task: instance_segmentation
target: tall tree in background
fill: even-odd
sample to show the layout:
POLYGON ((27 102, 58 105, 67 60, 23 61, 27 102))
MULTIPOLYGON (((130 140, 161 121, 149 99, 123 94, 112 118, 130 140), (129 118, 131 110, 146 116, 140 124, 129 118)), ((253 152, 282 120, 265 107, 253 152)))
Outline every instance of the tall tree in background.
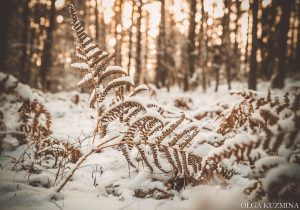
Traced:
POLYGON ((13 1, 8 1, 2 0, 4 1, 0 1, 0 23, 1 27, 0 32, 0 71, 7 71, 6 66, 6 61, 8 45, 8 37, 9 23, 9 19, 11 12, 11 2, 13 1))
POLYGON ((135 0, 132 0, 132 4, 131 19, 131 26, 130 24, 128 39, 129 39, 128 50, 128 63, 127 67, 128 71, 128 75, 130 75, 131 63, 132 56, 133 52, 132 54, 133 37, 134 18, 135 12, 135 0))
POLYGON ((139 0, 137 3, 137 22, 136 26, 137 30, 136 45, 136 51, 135 68, 135 74, 134 78, 135 84, 138 84, 141 80, 142 64, 142 60, 141 51, 142 51, 141 47, 142 43, 141 44, 142 34, 141 30, 142 12, 142 0, 139 0))
POLYGON ((278 50, 277 48, 278 56, 278 63, 277 70, 275 74, 275 76, 272 81, 272 87, 275 88, 283 88, 284 86, 284 82, 286 74, 287 69, 285 65, 286 60, 287 46, 287 39, 289 28, 290 14, 291 12, 292 0, 290 0, 282 1, 278 0, 278 2, 282 11, 281 19, 280 21, 278 35, 279 33, 278 42, 278 50))
POLYGON ((21 82, 26 83, 28 83, 30 80, 30 72, 27 71, 27 61, 28 57, 27 53, 28 49, 28 37, 29 19, 29 6, 30 0, 25 0, 23 8, 24 8, 23 11, 22 19, 23 25, 21 43, 22 51, 20 72, 20 78, 21 82))
MULTIPOLYGON (((99 33, 99 39, 100 47, 104 50, 106 50, 106 25, 104 19, 104 10, 101 4, 100 5, 100 18, 99 22, 100 26, 99 33)), ((99 14, 99 9, 98 12, 99 14)))
POLYGON ((123 0, 115 0, 114 5, 114 9, 115 17, 114 15, 115 23, 115 27, 114 29, 116 42, 115 47, 116 56, 115 60, 115 64, 117 65, 121 65, 122 61, 122 40, 123 36, 122 32, 123 32, 122 20, 123 4, 123 0))
POLYGON ((259 46, 261 54, 261 61, 260 68, 259 72, 261 77, 267 80, 270 80, 274 69, 275 69, 275 61, 274 54, 277 36, 275 35, 278 31, 277 28, 278 28, 276 20, 277 12, 277 3, 276 1, 272 1, 267 7, 262 9, 262 15, 260 20, 261 24, 262 30, 261 36, 259 40, 259 46))
POLYGON ((157 60, 156 73, 156 77, 155 82, 157 87, 165 86, 166 70, 164 67, 163 62, 165 58, 165 46, 166 34, 165 29, 166 31, 165 25, 166 27, 165 14, 165 0, 160 0, 161 4, 161 18, 159 26, 159 33, 157 43, 157 60))
MULTIPOLYGON (((297 36, 297 40, 296 45, 297 46, 295 50, 294 67, 294 71, 300 73, 300 22, 298 22, 297 36)), ((300 21, 300 2, 299 0, 297 5, 298 9, 297 14, 298 21, 300 21)))
POLYGON ((94 14, 95 12, 95 40, 97 44, 99 41, 99 15, 98 4, 98 0, 95 0, 95 6, 94 10, 95 8, 94 14))
POLYGON ((257 36, 258 12, 258 0, 253 0, 251 4, 252 18, 252 43, 251 47, 250 64, 250 68, 248 82, 248 88, 254 90, 256 90, 256 84, 257 80, 256 76, 257 70, 257 62, 256 58, 257 54, 257 45, 258 45, 257 40, 257 36))
POLYGON ((223 52, 222 59, 225 66, 224 66, 226 74, 226 77, 228 85, 228 88, 230 91, 231 87, 231 68, 234 68, 233 57, 233 51, 231 47, 230 36, 230 1, 228 0, 224 0, 224 15, 222 19, 223 32, 222 35, 222 45, 223 47, 221 51, 223 52))
POLYGON ((199 34, 199 51, 198 49, 199 57, 199 67, 201 68, 202 86, 203 91, 205 92, 207 87, 207 78, 206 74, 207 68, 208 49, 207 44, 207 35, 205 27, 206 27, 207 21, 207 14, 205 13, 204 6, 204 0, 201 0, 201 22, 199 34))
POLYGON ((50 68, 51 62, 52 56, 51 58, 51 53, 53 38, 53 34, 52 34, 55 27, 55 0, 51 0, 51 5, 49 19, 49 25, 46 31, 47 36, 45 42, 45 44, 42 57, 41 60, 41 65, 39 73, 42 86, 45 87, 49 86, 46 83, 47 72, 50 68))
POLYGON ((187 48, 188 62, 188 71, 186 71, 184 78, 184 91, 190 90, 189 89, 189 81, 192 77, 193 78, 195 71, 195 47, 195 36, 196 20, 195 22, 196 13, 197 9, 196 0, 191 0, 190 3, 190 8, 189 27, 187 48))

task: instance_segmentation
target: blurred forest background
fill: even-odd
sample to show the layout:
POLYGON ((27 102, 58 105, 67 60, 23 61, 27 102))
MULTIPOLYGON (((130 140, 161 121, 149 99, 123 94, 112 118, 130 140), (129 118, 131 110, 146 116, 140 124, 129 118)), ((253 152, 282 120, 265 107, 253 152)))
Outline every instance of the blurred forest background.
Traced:
MULTIPOLYGON (((271 82, 273 88, 284 88, 284 78, 291 76, 300 78, 300 0, 74 0, 72 2, 79 11, 79 15, 89 33, 96 41, 102 49, 118 53, 113 63, 127 68, 130 75, 134 75, 135 83, 154 83, 158 88, 178 86, 186 91, 201 87, 204 91, 211 85, 217 92, 220 84, 227 84, 230 90, 232 82, 238 81, 247 83, 250 89, 256 89, 257 81, 266 80, 271 82)), ((2 0, 0 7, 0 70, 14 75, 22 81, 34 87, 52 91, 68 90, 76 86, 76 76, 71 69, 71 64, 74 42, 71 27, 71 22, 66 5, 71 1, 64 0, 2 0)))

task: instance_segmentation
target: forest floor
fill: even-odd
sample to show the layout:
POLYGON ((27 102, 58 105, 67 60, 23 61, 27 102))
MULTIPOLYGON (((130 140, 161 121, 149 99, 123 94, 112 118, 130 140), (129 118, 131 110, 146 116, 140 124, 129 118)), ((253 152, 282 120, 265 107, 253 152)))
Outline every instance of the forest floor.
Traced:
MULTIPOLYGON (((42 187, 53 182, 53 176, 49 171, 45 171, 40 174, 28 176, 25 171, 11 171, 9 165, 10 157, 16 157, 24 151, 24 146, 15 147, 15 139, 6 139, 1 157, 0 184, 0 209, 11 210, 28 210, 41 209, 45 210, 56 209, 76 210, 83 209, 90 210, 94 209, 113 210, 121 209, 166 210, 183 210, 204 209, 204 204, 218 200, 219 204, 235 201, 237 206, 241 204, 235 197, 240 194, 239 186, 243 184, 243 180, 236 180, 236 184, 229 190, 220 185, 212 186, 187 186, 179 192, 171 190, 172 198, 159 200, 154 194, 148 198, 135 198, 136 189, 146 189, 163 188, 163 182, 155 181, 150 173, 145 170, 134 172, 129 169, 126 160, 119 151, 113 148, 109 148, 90 156, 78 170, 59 195, 50 188, 42 187)), ((82 140, 82 149, 91 147, 92 135, 95 124, 95 110, 88 108, 88 94, 74 92, 44 93, 39 93, 39 97, 43 98, 44 104, 52 116, 52 137, 67 140, 71 143, 82 140), (76 95, 80 97, 78 103, 73 103, 76 95)), ((194 117, 204 112, 217 110, 221 104, 231 105, 239 101, 239 97, 228 94, 227 85, 219 87, 220 92, 215 92, 210 87, 205 94, 200 90, 192 91, 185 93, 177 88, 172 88, 170 92, 160 90, 151 98, 170 110, 182 111, 182 109, 187 113, 187 117, 194 117), (176 100, 184 101, 183 106, 175 108, 176 100)), ((6 117, 10 115, 13 119, 17 114, 17 107, 21 104, 10 106, 1 101, 3 109, 7 108, 6 117)), ((259 83, 258 91, 268 92, 268 83, 259 83)), ((244 84, 235 83, 232 88, 238 90, 246 88, 244 84)), ((288 86, 300 86, 300 82, 287 81, 288 86)), ((201 125, 211 127, 211 122, 203 121, 201 125)), ((273 90, 278 94, 282 94, 283 90, 273 90)), ((159 197, 160 191, 153 192, 159 197)), ((8 123, 13 124, 12 118, 8 123)), ((202 152, 207 152, 204 147, 202 152)))

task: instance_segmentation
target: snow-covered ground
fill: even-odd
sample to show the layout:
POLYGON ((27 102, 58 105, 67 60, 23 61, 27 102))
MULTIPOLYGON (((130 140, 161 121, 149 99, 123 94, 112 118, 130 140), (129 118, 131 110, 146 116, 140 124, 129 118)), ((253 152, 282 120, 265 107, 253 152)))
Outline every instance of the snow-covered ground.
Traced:
MULTIPOLYGON (((52 185, 54 177, 51 171, 44 171, 40 174, 31 175, 28 179, 24 171, 17 172, 9 170, 8 163, 11 159, 7 156, 16 156, 23 151, 25 147, 19 147, 16 149, 3 151, 1 155, 0 186, 0 209, 12 210, 57 209, 74 210, 85 209, 89 210, 96 209, 110 210, 125 209, 136 210, 140 209, 145 210, 168 210, 172 209, 181 210, 206 209, 207 206, 213 206, 225 208, 230 208, 234 205, 239 206, 243 197, 240 186, 243 186, 246 181, 240 178, 230 180, 236 184, 228 189, 222 185, 208 186, 188 186, 180 191, 171 190, 172 198, 159 200, 154 198, 138 198, 134 196, 136 189, 144 189, 163 188, 163 182, 155 181, 152 174, 145 170, 133 171, 129 169, 125 158, 119 151, 113 148, 108 148, 98 153, 92 154, 75 173, 71 180, 59 194, 54 192, 53 188, 42 187, 52 185)), ((41 100, 52 116, 52 137, 66 140, 73 143, 84 139, 81 150, 92 146, 92 135, 95 124, 95 111, 88 107, 88 99, 89 95, 73 91, 74 92, 62 92, 54 94, 48 93, 40 93, 41 100), (75 95, 80 96, 77 104, 72 101, 75 95)), ((212 88, 203 93, 200 89, 186 93, 174 87, 170 92, 160 89, 152 99, 168 108, 169 110, 182 111, 181 109, 174 106, 176 99, 181 98, 188 98, 193 99, 188 102, 187 118, 192 118, 206 111, 213 111, 218 109, 220 104, 232 105, 240 99, 236 96, 229 95, 226 85, 219 87, 219 92, 215 93, 212 88)), ((3 101, 1 109, 12 115, 11 119, 15 117, 17 105, 9 107, 3 101)), ((260 83, 259 91, 267 92, 268 83, 260 83)), ((234 83, 233 89, 247 88, 243 84, 234 83)), ((202 132, 198 136, 209 138, 210 133, 202 132)), ((212 126, 211 121, 203 121, 202 126, 212 126)), ((300 87, 299 83, 288 81, 287 84, 300 87)), ((279 94, 282 91, 276 90, 279 94)))

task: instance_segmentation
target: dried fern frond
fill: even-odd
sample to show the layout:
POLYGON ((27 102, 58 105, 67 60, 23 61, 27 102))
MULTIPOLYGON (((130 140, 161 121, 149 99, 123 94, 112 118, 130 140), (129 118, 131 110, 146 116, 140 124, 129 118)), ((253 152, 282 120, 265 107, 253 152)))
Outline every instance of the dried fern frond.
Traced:
POLYGON ((148 91, 149 93, 149 88, 144 84, 142 84, 140 85, 134 89, 134 90, 130 95, 130 97, 136 96, 137 95, 143 92, 144 92, 148 91))
POLYGON ((262 187, 262 185, 261 181, 257 180, 256 180, 244 189, 244 193, 250 197, 249 201, 254 202, 261 201, 266 194, 262 187))
POLYGON ((50 135, 51 133, 50 127, 52 122, 52 118, 50 113, 45 109, 44 105, 39 102, 36 100, 33 101, 25 100, 20 108, 18 109, 19 119, 21 123, 20 128, 21 131, 26 133, 28 134, 25 135, 41 137, 40 136, 46 137, 50 135), (45 122, 41 122, 41 120, 40 120, 43 115, 45 118, 45 122))
POLYGON ((269 156, 262 158, 254 163, 254 167, 252 171, 254 177, 256 178, 260 178, 265 176, 267 171, 278 166, 278 165, 287 163, 287 162, 283 157, 275 156, 269 156))
POLYGON ((88 65, 85 63, 74 63, 70 65, 72 66, 70 67, 72 67, 76 70, 83 73, 87 73, 85 74, 89 73, 90 70, 88 65))
POLYGON ((117 74, 122 74, 127 75, 126 71, 124 71, 126 70, 118 66, 110 66, 106 68, 104 72, 103 72, 99 78, 99 81, 97 81, 101 84, 104 79, 112 75, 117 74))
POLYGON ((117 119, 122 114, 124 109, 131 109, 135 108, 140 110, 141 111, 145 112, 146 110, 146 108, 144 104, 137 100, 133 100, 129 98, 111 107, 104 112, 101 116, 99 120, 100 123, 104 123, 106 124, 111 121, 117 119))
POLYGON ((98 102, 98 103, 102 103, 105 99, 105 98, 110 90, 111 90, 118 87, 126 85, 131 86, 135 85, 134 84, 133 81, 131 77, 123 77, 115 79, 108 83, 107 87, 104 90, 101 94, 99 99, 98 102))
POLYGON ((171 146, 173 146, 178 143, 177 142, 185 136, 187 135, 190 137, 183 142, 185 143, 180 144, 180 148, 184 148, 198 133, 199 131, 197 126, 191 126, 187 128, 186 128, 181 132, 180 133, 175 135, 169 144, 171 146), (193 133, 192 134, 192 135, 189 134, 193 133))
POLYGON ((173 123, 171 123, 164 128, 161 135, 157 137, 155 141, 158 143, 160 143, 172 132, 183 122, 185 118, 185 114, 183 112, 178 120, 177 120, 173 123))

